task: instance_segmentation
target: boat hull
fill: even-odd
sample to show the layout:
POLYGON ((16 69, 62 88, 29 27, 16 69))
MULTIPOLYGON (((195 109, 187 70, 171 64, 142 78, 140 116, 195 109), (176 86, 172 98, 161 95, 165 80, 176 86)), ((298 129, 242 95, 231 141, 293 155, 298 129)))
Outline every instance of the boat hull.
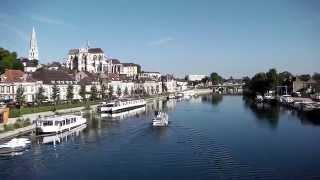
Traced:
POLYGON ((139 105, 126 107, 119 109, 109 109, 111 110, 99 111, 102 113, 112 113, 110 114, 115 113, 119 113, 132 110, 139 108, 145 107, 146 105, 147 104, 143 104, 139 105))

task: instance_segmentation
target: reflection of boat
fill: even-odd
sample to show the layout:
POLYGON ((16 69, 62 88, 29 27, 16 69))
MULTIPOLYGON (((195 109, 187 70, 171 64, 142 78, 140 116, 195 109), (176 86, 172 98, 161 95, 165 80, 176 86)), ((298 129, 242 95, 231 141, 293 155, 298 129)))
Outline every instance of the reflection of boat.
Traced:
POLYGON ((139 108, 128 111, 117 113, 111 113, 113 114, 107 113, 101 113, 101 117, 106 117, 117 118, 124 119, 124 118, 140 114, 146 111, 146 107, 143 107, 139 108))
POLYGON ((66 131, 70 131, 70 130, 79 126, 86 123, 86 119, 81 116, 75 115, 65 115, 61 116, 55 116, 43 118, 36 121, 36 130, 38 134, 53 133, 60 133, 66 131))
POLYGON ((98 111, 102 113, 117 113, 132 110, 138 108, 143 107, 147 104, 146 103, 144 99, 120 99, 122 100, 118 100, 108 103, 104 103, 98 106, 98 111))
POLYGON ((8 154, 12 153, 21 152, 25 150, 31 142, 28 139, 24 138, 14 138, 8 142, 1 145, 0 146, 0 154, 8 154))
POLYGON ((156 127, 167 126, 168 124, 168 117, 167 113, 163 112, 157 112, 156 111, 155 116, 152 120, 152 125, 156 127))
POLYGON ((73 129, 72 130, 57 134, 48 136, 42 136, 41 139, 41 143, 43 144, 47 144, 51 143, 55 144, 57 142, 59 143, 63 141, 63 140, 67 140, 69 136, 78 136, 80 132, 84 130, 87 126, 88 125, 84 124, 80 126, 73 129))

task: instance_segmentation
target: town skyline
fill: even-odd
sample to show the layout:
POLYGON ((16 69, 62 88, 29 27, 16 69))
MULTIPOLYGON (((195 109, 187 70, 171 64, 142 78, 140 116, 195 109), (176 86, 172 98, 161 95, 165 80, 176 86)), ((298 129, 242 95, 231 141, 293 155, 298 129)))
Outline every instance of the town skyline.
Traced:
POLYGON ((232 76, 238 78, 248 75, 252 76, 257 72, 263 72, 271 68, 275 68, 279 71, 289 71, 295 74, 314 73, 320 65, 319 56, 319 32, 315 30, 320 27, 319 20, 320 14, 316 11, 320 3, 303 3, 303 1, 282 1, 278 3, 274 1, 266 3, 245 1, 245 4, 250 4, 249 8, 237 8, 237 2, 222 3, 218 2, 192 3, 188 2, 185 7, 180 7, 178 1, 173 2, 169 8, 167 3, 146 3, 141 2, 125 6, 120 3, 110 2, 103 5, 110 5, 109 11, 101 13, 102 7, 91 6, 85 3, 80 3, 80 11, 86 9, 92 14, 83 16, 71 6, 71 2, 64 4, 70 12, 64 13, 59 9, 61 3, 52 4, 48 2, 27 2, 16 3, 12 1, 4 1, 0 15, 0 31, 4 36, 0 40, 2 46, 12 51, 16 51, 18 55, 24 57, 28 56, 28 45, 33 25, 37 33, 40 62, 45 64, 54 61, 64 62, 70 49, 83 47, 88 39, 93 47, 102 48, 107 56, 129 62, 140 64, 148 70, 164 73, 174 73, 177 77, 182 77, 187 74, 209 74, 214 70, 226 78, 232 76), (151 17, 144 17, 140 10, 146 10, 151 17), (118 13, 113 9, 122 9, 128 10, 123 14, 118 13), (181 15, 175 15, 173 8, 178 8, 181 15), (31 13, 22 11, 25 7, 30 8, 31 13), (159 13, 163 10, 168 13, 162 17, 159 13), (149 25, 141 27, 145 20, 149 25), (193 4, 195 11, 189 13, 193 4), (182 22, 183 18, 187 18, 188 22, 182 22), (46 7, 50 7, 49 12, 45 11, 46 7), (128 31, 127 27, 131 27, 133 31, 128 31), (234 13, 231 13, 230 9, 234 9, 234 13), (91 26, 100 28, 89 28, 91 26), (82 26, 82 22, 87 22, 82 26))

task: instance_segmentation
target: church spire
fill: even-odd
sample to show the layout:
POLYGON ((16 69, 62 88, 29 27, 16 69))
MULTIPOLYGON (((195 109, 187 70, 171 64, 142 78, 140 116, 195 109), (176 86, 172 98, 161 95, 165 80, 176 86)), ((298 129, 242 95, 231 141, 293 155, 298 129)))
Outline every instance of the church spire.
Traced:
POLYGON ((39 58, 38 59, 39 54, 38 53, 38 49, 36 35, 34 27, 33 28, 31 36, 30 44, 29 55, 29 60, 34 60, 34 59, 38 60, 39 58))

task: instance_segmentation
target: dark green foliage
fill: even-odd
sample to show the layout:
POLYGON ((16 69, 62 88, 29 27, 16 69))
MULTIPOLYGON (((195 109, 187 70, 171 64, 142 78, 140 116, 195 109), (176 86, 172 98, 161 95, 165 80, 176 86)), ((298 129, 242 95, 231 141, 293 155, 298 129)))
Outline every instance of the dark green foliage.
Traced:
POLYGON ((118 85, 117 89, 117 93, 118 97, 120 97, 122 93, 121 89, 118 85))
POLYGON ((67 89, 67 93, 66 97, 68 101, 72 101, 74 96, 73 89, 74 89, 73 85, 68 85, 67 89))
POLYGON ((56 105, 56 103, 59 99, 60 95, 60 89, 59 88, 55 83, 52 88, 52 93, 51 97, 52 99, 55 103, 56 105))
POLYGON ((44 89, 41 85, 41 88, 40 86, 36 95, 36 101, 39 105, 40 104, 48 97, 44 96, 44 89))
POLYGON ((79 94, 85 102, 86 99, 86 90, 85 85, 81 85, 79 94))
POLYGON ((91 92, 90 91, 91 96, 90 94, 90 100, 92 101, 97 100, 98 95, 96 86, 94 85, 92 85, 90 90, 91 92))
POLYGON ((211 72, 210 79, 212 80, 213 84, 218 84, 222 82, 223 80, 223 79, 218 73, 214 72, 212 74, 211 72))
POLYGON ((111 99, 113 95, 114 91, 113 86, 109 86, 108 93, 108 97, 111 99))
POLYGON ((23 70, 23 66, 21 62, 17 59, 17 53, 15 52, 11 52, 3 48, 0 48, 0 74, 4 73, 5 69, 12 69, 23 70))
POLYGON ((16 101, 20 104, 18 105, 22 105, 25 100, 24 89, 21 85, 17 88, 16 95, 16 101))
POLYGON ((304 75, 300 75, 299 78, 303 81, 309 81, 311 78, 312 77, 308 74, 302 74, 304 75))

